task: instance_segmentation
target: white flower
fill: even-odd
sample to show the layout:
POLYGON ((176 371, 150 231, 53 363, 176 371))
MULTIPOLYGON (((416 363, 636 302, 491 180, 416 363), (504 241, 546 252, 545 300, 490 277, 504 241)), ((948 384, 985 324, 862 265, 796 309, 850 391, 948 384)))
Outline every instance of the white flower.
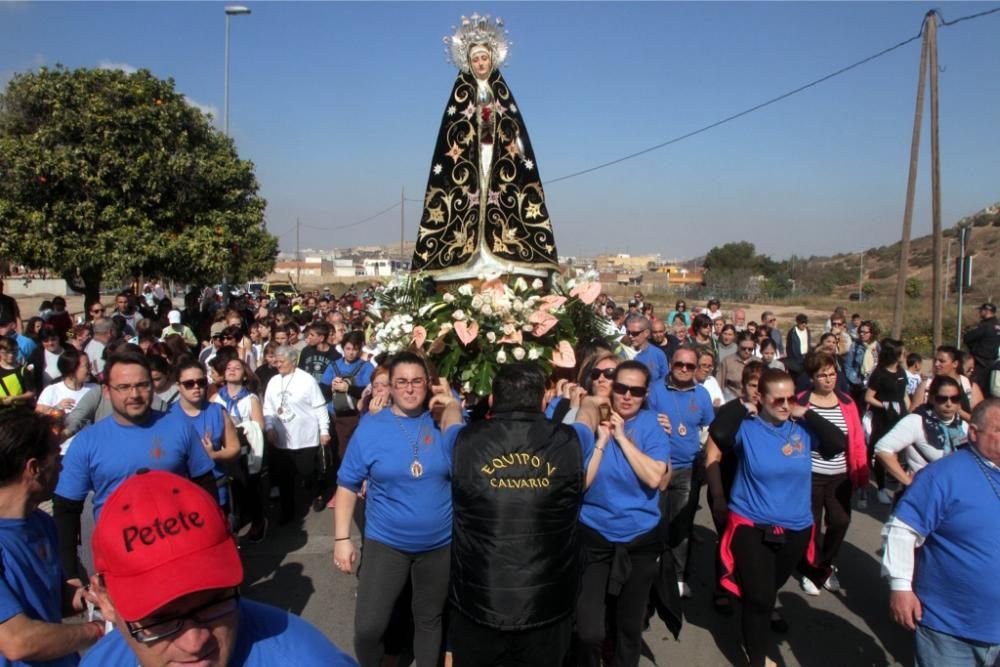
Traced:
POLYGON ((536 360, 540 357, 541 353, 540 352, 540 348, 536 347, 529 348, 528 355, 527 355, 529 360, 536 360))
POLYGON ((536 290, 540 290, 543 286, 543 281, 539 278, 535 278, 532 282, 531 287, 536 290))
POLYGON ((472 298, 471 307, 478 310, 483 306, 483 299, 481 295, 477 294, 472 298))
POLYGON ((516 329, 515 325, 510 322, 506 322, 508 323, 503 324, 502 329, 503 335, 508 336, 513 335, 516 329))
POLYGON ((447 109, 447 113, 449 116, 454 115, 457 111, 457 109, 455 105, 450 105, 447 109))
POLYGON ((534 325, 530 323, 525 323, 527 324, 522 325, 522 330, 526 332, 530 332, 534 330, 534 325))
POLYGON ((442 172, 443 168, 441 164, 434 164, 432 170, 435 175, 440 175, 442 172))
POLYGON ((466 283, 459 287, 458 290, 459 294, 466 296, 470 296, 474 293, 471 284, 466 283))
POLYGON ((524 291, 528 289, 527 283, 523 277, 519 276, 514 283, 514 289, 517 291, 524 291))
POLYGON ((515 298, 512 305, 513 310, 519 312, 524 309, 524 303, 520 298, 515 298))
POLYGON ((525 159, 523 162, 525 167, 529 172, 533 169, 534 165, 533 161, 529 159, 525 159))
POLYGON ((461 389, 463 393, 467 394, 471 393, 471 382, 467 381, 462 384, 461 389))
POLYGON ((487 331, 486 337, 489 343, 494 343, 496 340, 496 335, 493 331, 489 331, 488 333, 487 331))
POLYGON ((413 325, 409 323, 406 323, 402 325, 402 329, 403 333, 409 334, 412 333, 413 329, 413 325))
POLYGON ((496 357, 497 362, 502 364, 507 362, 507 355, 505 351, 501 349, 497 354, 496 357))
POLYGON ((522 347, 518 346, 513 349, 512 353, 515 359, 519 361, 523 360, 525 356, 525 351, 522 347))
POLYGON ((454 302, 455 298, 453 294, 449 292, 446 292, 442 297, 444 302, 449 304, 454 302))
POLYGON ((572 278, 567 281, 565 286, 567 290, 571 290, 572 289, 576 286, 577 282, 575 278, 572 278))
POLYGON ((457 321, 463 321, 466 317, 465 312, 460 309, 456 309, 452 314, 452 318, 457 321))
POLYGON ((493 314, 493 310, 491 306, 487 303, 488 304, 483 304, 480 310, 481 314, 485 316, 490 316, 493 314))
POLYGON ((449 322, 445 322, 440 326, 439 330, 439 334, 445 334, 449 332, 453 329, 453 325, 449 322))

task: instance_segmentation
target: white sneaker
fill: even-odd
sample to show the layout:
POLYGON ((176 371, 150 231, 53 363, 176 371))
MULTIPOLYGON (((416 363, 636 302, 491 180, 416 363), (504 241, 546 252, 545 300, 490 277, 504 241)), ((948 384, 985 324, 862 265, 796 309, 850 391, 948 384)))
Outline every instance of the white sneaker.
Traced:
POLYGON ((880 504, 885 505, 892 505, 892 494, 886 489, 880 489, 877 493, 877 499, 880 504))
POLYGON ((836 572, 833 572, 823 584, 823 588, 831 592, 837 592, 842 590, 842 588, 838 578, 837 577, 836 572))
POLYGON ((803 577, 800 581, 801 588, 807 595, 814 596, 819 596, 820 592, 819 588, 807 577, 803 577))
POLYGON ((689 585, 685 581, 680 580, 679 579, 677 583, 680 596, 683 599, 688 599, 692 598, 692 591, 689 585))

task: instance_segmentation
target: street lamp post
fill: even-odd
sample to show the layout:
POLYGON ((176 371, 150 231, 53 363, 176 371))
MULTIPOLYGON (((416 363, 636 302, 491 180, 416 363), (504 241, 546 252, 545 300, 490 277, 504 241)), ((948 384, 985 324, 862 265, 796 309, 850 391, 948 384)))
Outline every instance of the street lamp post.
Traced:
POLYGON ((230 33, 230 16, 248 15, 252 12, 248 7, 236 5, 225 7, 225 44, 224 67, 224 134, 228 136, 229 116, 229 55, 230 33))

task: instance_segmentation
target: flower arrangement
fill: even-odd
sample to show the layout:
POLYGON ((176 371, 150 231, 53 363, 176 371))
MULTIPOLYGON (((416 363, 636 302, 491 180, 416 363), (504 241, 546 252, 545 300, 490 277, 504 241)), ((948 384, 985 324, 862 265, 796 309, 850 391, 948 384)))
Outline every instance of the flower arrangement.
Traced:
POLYGON ((374 339, 380 349, 391 354, 407 349, 423 351, 436 365, 440 376, 464 393, 485 396, 490 393, 493 378, 499 365, 515 361, 536 360, 549 370, 553 367, 575 367, 574 347, 579 337, 601 334, 601 323, 591 305, 601 292, 601 286, 590 274, 564 281, 555 278, 547 294, 540 278, 529 283, 523 276, 504 281, 499 278, 486 279, 478 286, 468 283, 455 286, 443 293, 425 295, 412 280, 394 282, 377 298, 375 312, 380 322, 375 328, 374 339))

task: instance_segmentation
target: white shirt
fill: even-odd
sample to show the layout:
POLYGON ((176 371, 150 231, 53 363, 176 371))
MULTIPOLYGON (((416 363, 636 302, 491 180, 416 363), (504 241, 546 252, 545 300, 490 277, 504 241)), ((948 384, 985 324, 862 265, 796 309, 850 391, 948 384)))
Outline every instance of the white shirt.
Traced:
MULTIPOLYGON (((875 453, 884 452, 894 454, 904 452, 904 465, 910 473, 915 474, 929 463, 941 459, 945 452, 927 441, 922 418, 919 414, 912 413, 905 416, 887 433, 876 443, 875 453)), ((961 425, 963 433, 967 433, 968 425, 963 421, 961 425)))
POLYGON ((87 344, 84 350, 88 357, 90 363, 91 373, 96 377, 100 375, 103 371, 105 366, 105 361, 103 357, 105 346, 103 343, 95 339, 91 339, 87 344))
POLYGON ((74 403, 73 407, 69 408, 66 412, 72 411, 81 398, 97 385, 93 383, 85 383, 77 390, 68 388, 63 380, 49 385, 42 391, 37 401, 38 404, 53 407, 59 407, 59 403, 66 399, 72 399, 74 403))
POLYGON ((267 430, 273 430, 276 436, 275 446, 284 449, 301 449, 318 446, 320 436, 329 435, 330 418, 324 398, 317 383, 310 374, 296 367, 293 372, 287 375, 276 375, 268 383, 264 398, 263 411, 267 430))
POLYGON ((709 375, 701 384, 706 390, 708 392, 713 404, 716 405, 715 401, 718 399, 720 404, 725 402, 722 390, 718 382, 714 376, 709 375))

